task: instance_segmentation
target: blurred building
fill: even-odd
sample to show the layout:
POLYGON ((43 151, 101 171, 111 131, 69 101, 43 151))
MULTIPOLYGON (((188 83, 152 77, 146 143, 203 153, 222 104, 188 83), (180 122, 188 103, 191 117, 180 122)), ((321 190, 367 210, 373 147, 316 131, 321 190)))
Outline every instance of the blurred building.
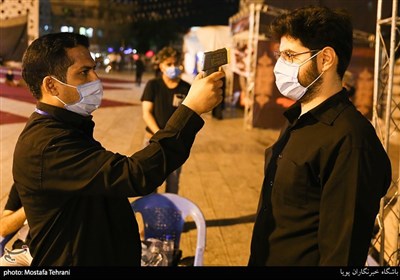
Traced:
POLYGON ((137 8, 137 3, 133 1, 103 0, 50 0, 50 4, 52 16, 52 22, 51 27, 45 32, 76 32, 88 36, 93 47, 97 46, 99 51, 109 45, 124 45, 124 37, 120 34, 128 34, 137 8))

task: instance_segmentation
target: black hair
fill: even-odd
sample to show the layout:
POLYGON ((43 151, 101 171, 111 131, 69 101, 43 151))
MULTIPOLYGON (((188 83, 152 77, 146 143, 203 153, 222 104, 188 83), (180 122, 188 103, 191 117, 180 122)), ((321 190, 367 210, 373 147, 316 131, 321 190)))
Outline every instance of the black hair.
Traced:
POLYGON ((160 64, 168 58, 172 57, 176 58, 177 61, 181 60, 180 59, 181 54, 175 49, 171 47, 167 46, 160 50, 157 54, 157 60, 160 64))
POLYGON ((75 33, 52 33, 40 37, 32 42, 25 52, 22 61, 22 76, 29 88, 35 98, 39 100, 42 96, 41 89, 42 80, 47 76, 54 76, 58 79, 65 82, 67 70, 74 62, 68 57, 67 50, 78 46, 83 46, 89 49, 89 41, 86 36, 75 33))
POLYGON ((349 14, 343 10, 331 10, 325 7, 310 6, 297 9, 279 16, 273 20, 270 27, 270 31, 273 38, 279 40, 281 37, 286 36, 300 40, 304 46, 310 49, 322 49, 328 46, 334 49, 338 58, 338 63, 337 72, 341 80, 350 62, 353 46, 353 28, 349 14))

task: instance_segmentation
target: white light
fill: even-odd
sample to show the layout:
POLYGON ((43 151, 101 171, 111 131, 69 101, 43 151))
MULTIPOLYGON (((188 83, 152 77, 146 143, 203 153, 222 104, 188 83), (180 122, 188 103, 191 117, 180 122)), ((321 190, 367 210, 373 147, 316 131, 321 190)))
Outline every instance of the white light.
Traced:
POLYGON ((68 26, 61 26, 60 31, 63 32, 68 32, 69 28, 68 26))
POLYGON ((94 37, 93 36, 93 28, 87 28, 86 33, 86 35, 90 38, 94 37))

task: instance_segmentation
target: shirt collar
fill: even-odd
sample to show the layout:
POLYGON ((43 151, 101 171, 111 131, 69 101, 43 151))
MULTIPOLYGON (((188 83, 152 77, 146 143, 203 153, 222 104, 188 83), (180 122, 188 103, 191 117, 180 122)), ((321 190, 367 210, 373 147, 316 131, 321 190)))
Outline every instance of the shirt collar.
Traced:
MULTIPOLYGON (((316 119, 321 122, 327 125, 331 125, 334 121, 340 114, 343 110, 352 104, 349 99, 347 91, 345 89, 335 94, 308 112, 310 114, 316 119)), ((301 112, 301 105, 298 101, 284 112, 285 117, 287 118, 290 123, 294 123, 299 116, 301 112)))
POLYGON ((38 109, 46 113, 51 117, 55 119, 70 125, 84 130, 89 129, 93 130, 94 126, 94 122, 92 120, 93 116, 82 116, 78 114, 56 106, 51 105, 46 103, 38 102, 37 105, 37 109, 38 109))

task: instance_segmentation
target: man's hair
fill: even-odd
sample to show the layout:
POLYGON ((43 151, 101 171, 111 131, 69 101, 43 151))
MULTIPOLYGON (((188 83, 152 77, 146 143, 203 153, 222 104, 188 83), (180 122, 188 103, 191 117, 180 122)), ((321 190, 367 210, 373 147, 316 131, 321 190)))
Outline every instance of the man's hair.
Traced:
POLYGON ((350 17, 344 10, 331 10, 325 7, 318 7, 310 6, 308 7, 300 8, 281 15, 274 19, 270 27, 271 34, 274 39, 280 40, 281 37, 286 36, 300 40, 303 45, 311 50, 317 49, 319 50, 328 46, 334 49, 338 57, 338 63, 337 72, 340 78, 342 78, 349 64, 351 58, 353 46, 353 29, 350 17))
POLYGON ((67 49, 70 49, 79 46, 89 47, 89 41, 87 37, 76 33, 53 33, 41 37, 32 42, 25 52, 22 61, 22 76, 29 88, 35 98, 39 100, 42 96, 41 89, 42 80, 47 76, 54 76, 61 81, 66 82, 66 76, 67 70, 74 62, 67 56, 67 49))
POLYGON ((180 53, 175 49, 171 47, 167 46, 160 50, 157 54, 157 59, 159 63, 161 63, 167 59, 173 57, 175 57, 178 62, 180 59, 180 53))

